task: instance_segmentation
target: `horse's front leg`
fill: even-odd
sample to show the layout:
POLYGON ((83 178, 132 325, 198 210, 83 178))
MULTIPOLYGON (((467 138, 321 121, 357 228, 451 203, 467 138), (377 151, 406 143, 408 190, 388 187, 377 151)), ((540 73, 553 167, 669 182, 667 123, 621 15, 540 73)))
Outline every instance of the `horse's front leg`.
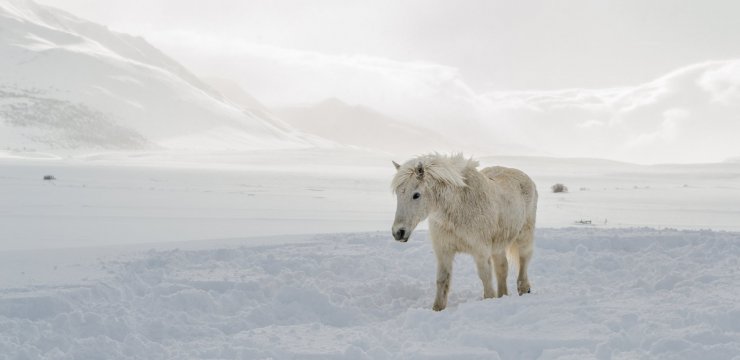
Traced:
POLYGON ((437 256, 437 279, 436 283, 437 289, 436 296, 433 307, 433 311, 440 311, 446 308, 448 294, 450 286, 452 267, 454 256, 454 252, 447 250, 434 249, 437 256))
POLYGON ((492 286, 492 275, 491 256, 486 256, 478 255, 474 257, 476 263, 478 274, 482 282, 484 291, 483 298, 493 298, 496 294, 492 286))

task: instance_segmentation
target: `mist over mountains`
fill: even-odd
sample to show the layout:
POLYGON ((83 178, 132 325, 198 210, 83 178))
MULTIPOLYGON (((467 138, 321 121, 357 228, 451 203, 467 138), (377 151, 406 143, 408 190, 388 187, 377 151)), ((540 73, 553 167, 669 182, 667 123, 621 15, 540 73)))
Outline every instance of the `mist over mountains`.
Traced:
MULTIPOLYGON (((216 38, 207 34, 177 33, 161 33, 155 41, 171 51, 190 55, 187 62, 202 71, 235 73, 235 81, 245 83, 259 78, 249 89, 269 107, 292 107, 296 104, 315 104, 334 96, 349 104, 359 104, 412 126, 425 128, 444 135, 452 141, 483 147, 489 144, 517 144, 542 155, 565 157, 595 157, 639 163, 690 162, 715 162, 739 156, 740 149, 730 135, 738 132, 740 73, 740 59, 698 62, 674 69, 666 68, 664 74, 640 83, 628 83, 615 87, 516 90, 491 90, 471 85, 461 68, 435 63, 358 54, 337 54, 251 43, 234 38, 216 38), (225 55, 205 58, 188 50, 194 46, 209 49, 209 53, 225 55), (218 69, 208 68, 217 63, 218 69)), ((614 71, 604 66, 603 72, 614 71)))
POLYGON ((724 161, 739 153, 735 134, 740 133, 740 60, 726 60, 701 63, 685 67, 638 86, 609 89, 571 89, 556 91, 493 92, 482 95, 482 107, 489 109, 487 125, 492 129, 499 128, 509 132, 516 139, 527 139, 559 155, 572 156, 579 153, 590 153, 599 157, 646 163, 677 162, 683 163, 724 161))
POLYGON ((482 91, 469 86, 457 68, 431 63, 398 61, 368 56, 332 55, 213 40, 204 35, 194 43, 205 53, 228 58, 240 71, 232 77, 211 77, 202 79, 140 37, 122 34, 60 10, 24 0, 0 0, 0 150, 39 151, 142 150, 233 151, 343 145, 376 150, 385 153, 415 154, 433 151, 462 151, 478 155, 526 155, 603 158, 640 163, 688 162, 716 162, 740 156, 735 136, 740 129, 740 60, 710 61, 684 67, 642 84, 617 88, 514 91, 482 91), (255 92, 249 78, 271 83, 283 101, 274 105, 275 92, 255 92), (272 99, 266 107, 258 99, 272 99))

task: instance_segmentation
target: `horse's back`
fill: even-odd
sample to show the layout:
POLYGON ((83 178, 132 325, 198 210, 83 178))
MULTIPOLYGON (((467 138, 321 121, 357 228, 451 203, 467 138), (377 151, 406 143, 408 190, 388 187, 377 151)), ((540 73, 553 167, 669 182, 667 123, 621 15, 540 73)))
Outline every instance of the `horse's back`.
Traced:
POLYGON ((514 184, 527 187, 527 190, 531 190, 535 188, 535 185, 533 181, 527 174, 520 170, 513 168, 498 166, 494 166, 485 168, 479 171, 484 175, 495 182, 509 184, 514 184))
POLYGON ((516 179, 523 178, 530 179, 525 173, 520 170, 514 168, 510 168, 501 166, 493 166, 481 169, 480 172, 487 176, 490 179, 494 180, 504 178, 512 178, 516 179))
POLYGON ((521 196, 529 211, 536 211, 537 195, 536 186, 533 180, 527 174, 520 170, 513 168, 498 166, 494 166, 481 169, 480 172, 499 186, 509 190, 511 196, 521 196))

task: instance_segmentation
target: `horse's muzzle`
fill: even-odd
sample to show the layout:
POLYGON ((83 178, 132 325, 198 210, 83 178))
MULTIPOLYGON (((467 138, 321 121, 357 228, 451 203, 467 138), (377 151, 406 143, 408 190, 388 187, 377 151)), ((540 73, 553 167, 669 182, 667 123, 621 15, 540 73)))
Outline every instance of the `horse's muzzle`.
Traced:
POLYGON ((393 236, 395 240, 402 242, 407 242, 410 235, 411 234, 406 232, 405 228, 401 228, 393 232, 393 236))

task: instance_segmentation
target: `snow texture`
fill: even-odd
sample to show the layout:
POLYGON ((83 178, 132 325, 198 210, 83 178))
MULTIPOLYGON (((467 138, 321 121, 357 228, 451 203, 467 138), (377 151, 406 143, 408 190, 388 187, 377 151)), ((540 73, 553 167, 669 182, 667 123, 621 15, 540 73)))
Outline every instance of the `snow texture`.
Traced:
MULTIPOLYGON (((17 288, 5 285, 0 294, 0 359, 238 358, 243 359, 275 358, 386 359, 432 358, 445 359, 553 359, 576 358, 737 359, 740 352, 740 284, 738 280, 739 233, 641 229, 564 229, 542 229, 537 233, 535 257, 531 269, 534 293, 481 301, 481 287, 471 258, 461 255, 456 259, 449 308, 442 312, 432 312, 435 260, 425 232, 417 233, 408 244, 395 243, 387 232, 322 235, 304 239, 288 238, 255 239, 209 249, 152 250, 125 255, 79 258, 63 265, 37 258, 35 266, 61 273, 85 266, 98 269, 100 276, 75 281, 17 288)), ((32 263, 35 256, 18 252, 17 259, 27 256, 32 263)), ((8 277, 24 277, 27 273, 4 274, 8 277)))

